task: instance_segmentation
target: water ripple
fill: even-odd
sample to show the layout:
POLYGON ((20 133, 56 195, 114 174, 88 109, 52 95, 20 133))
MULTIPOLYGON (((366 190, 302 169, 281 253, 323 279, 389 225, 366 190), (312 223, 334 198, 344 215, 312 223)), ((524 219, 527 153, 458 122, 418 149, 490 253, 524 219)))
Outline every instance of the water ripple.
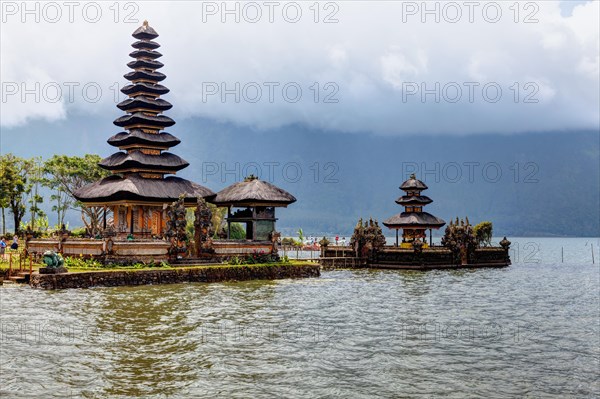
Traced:
POLYGON ((22 288, 0 289, 2 334, 0 364, 2 375, 1 395, 12 398, 51 397, 121 398, 206 397, 416 397, 596 397, 599 387, 598 265, 517 265, 501 270, 411 272, 389 271, 328 271, 317 279, 90 289, 49 292, 22 288))

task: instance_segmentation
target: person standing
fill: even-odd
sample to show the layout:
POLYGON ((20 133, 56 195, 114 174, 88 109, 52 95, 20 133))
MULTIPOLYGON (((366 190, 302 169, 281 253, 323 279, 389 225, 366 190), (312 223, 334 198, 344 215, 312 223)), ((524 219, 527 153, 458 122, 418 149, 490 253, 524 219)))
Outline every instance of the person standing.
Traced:
POLYGON ((10 248, 13 250, 18 250, 18 236, 14 234, 13 241, 10 248))
POLYGON ((5 258, 5 253, 7 245, 4 237, 2 237, 0 241, 0 258, 4 260, 5 258))

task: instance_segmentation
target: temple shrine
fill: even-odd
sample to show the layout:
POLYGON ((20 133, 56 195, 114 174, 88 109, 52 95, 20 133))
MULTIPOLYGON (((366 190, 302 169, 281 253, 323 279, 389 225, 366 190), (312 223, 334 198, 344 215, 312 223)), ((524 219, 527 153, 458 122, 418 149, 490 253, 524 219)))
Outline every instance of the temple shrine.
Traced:
POLYGON ((434 201, 427 196, 422 195, 422 191, 429 189, 426 184, 416 178, 415 174, 411 174, 408 180, 406 180, 399 188, 407 193, 399 198, 394 202, 405 207, 404 212, 394 215, 383 222, 385 226, 396 231, 396 246, 399 246, 399 230, 403 229, 401 247, 411 248, 414 240, 421 240, 426 246, 426 230, 429 230, 429 245, 432 245, 432 229, 439 229, 445 225, 445 221, 429 213, 423 211, 423 207, 434 201))
POLYGON ((239 182, 234 184, 220 191, 212 201, 216 206, 228 208, 227 221, 227 239, 230 235, 231 223, 237 222, 246 225, 246 239, 256 241, 272 240, 272 235, 275 231, 275 207, 285 207, 296 201, 295 197, 286 191, 268 182, 261 180, 257 177, 252 175, 239 182), (232 209, 237 209, 233 214, 232 209))
POLYGON ((162 130, 174 125, 175 121, 162 113, 172 108, 171 104, 159 96, 169 93, 169 89, 159 83, 167 77, 157 70, 164 66, 158 59, 163 55, 155 50, 161 46, 153 40, 159 35, 145 20, 143 24, 131 35, 137 40, 131 45, 135 50, 129 54, 134 60, 126 64, 133 70, 123 76, 131 82, 120 90, 129 97, 116 106, 127 113, 114 121, 115 125, 126 130, 108 138, 108 143, 120 150, 100 162, 100 166, 112 172, 111 176, 82 188, 75 192, 75 197, 87 207, 104 207, 103 229, 107 228, 107 212, 113 212, 113 227, 118 235, 140 238, 159 237, 164 234, 166 221, 165 212, 166 206, 177 200, 183 194, 185 207, 195 207, 199 196, 209 201, 216 195, 211 190, 193 182, 172 175, 188 166, 188 162, 176 155, 167 151, 181 142, 178 138, 162 130))

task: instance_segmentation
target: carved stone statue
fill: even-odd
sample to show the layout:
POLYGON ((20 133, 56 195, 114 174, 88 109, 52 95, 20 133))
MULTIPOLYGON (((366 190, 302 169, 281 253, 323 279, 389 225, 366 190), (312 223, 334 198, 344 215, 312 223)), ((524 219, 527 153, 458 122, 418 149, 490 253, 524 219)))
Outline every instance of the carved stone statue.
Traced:
POLYGON ((281 237, 281 233, 279 232, 274 231, 269 234, 269 238, 272 244, 272 255, 277 256, 278 256, 278 245, 280 241, 281 237))
POLYGON ((53 251, 45 251, 43 254, 42 260, 46 267, 40 268, 39 271, 40 274, 46 274, 65 273, 69 271, 64 266, 64 260, 61 255, 56 253, 53 251))
POLYGON ((474 251, 477 246, 477 242, 471 226, 468 221, 459 220, 457 216, 456 221, 450 223, 446 228, 444 236, 442 238, 442 245, 451 250, 454 256, 455 262, 459 261, 463 265, 467 264, 474 251))
POLYGON ((213 234, 212 221, 212 212, 205 200, 202 198, 198 198, 198 203, 195 212, 194 228, 195 228, 194 238, 195 242, 195 256, 200 257, 204 254, 213 254, 214 250, 212 247, 212 238, 213 234))
POLYGON ((166 232, 165 234, 171 244, 169 252, 172 258, 182 258, 187 252, 187 247, 186 243, 187 239, 186 226, 187 226, 186 215, 186 210, 184 204, 184 197, 182 194, 178 200, 168 207, 167 212, 166 232))
POLYGON ((356 256, 365 257, 367 256, 372 257, 376 255, 374 254, 385 246, 385 237, 377 221, 370 218, 368 222, 363 222, 362 217, 356 225, 352 236, 350 242, 351 247, 353 247, 356 256))

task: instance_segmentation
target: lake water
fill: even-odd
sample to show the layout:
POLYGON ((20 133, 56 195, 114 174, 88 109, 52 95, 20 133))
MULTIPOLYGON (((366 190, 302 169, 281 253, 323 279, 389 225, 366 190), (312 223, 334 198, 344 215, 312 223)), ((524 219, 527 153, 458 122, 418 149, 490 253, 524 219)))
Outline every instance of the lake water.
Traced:
POLYGON ((88 398, 287 397, 467 397, 597 397, 600 393, 600 278, 599 239, 513 238, 512 267, 502 269, 416 272, 412 271, 345 270, 325 271, 320 278, 311 279, 212 284, 194 284, 53 291, 0 287, 1 312, 0 367, 0 396, 10 398, 88 398), (595 265, 591 256, 591 244, 595 251, 595 265))

